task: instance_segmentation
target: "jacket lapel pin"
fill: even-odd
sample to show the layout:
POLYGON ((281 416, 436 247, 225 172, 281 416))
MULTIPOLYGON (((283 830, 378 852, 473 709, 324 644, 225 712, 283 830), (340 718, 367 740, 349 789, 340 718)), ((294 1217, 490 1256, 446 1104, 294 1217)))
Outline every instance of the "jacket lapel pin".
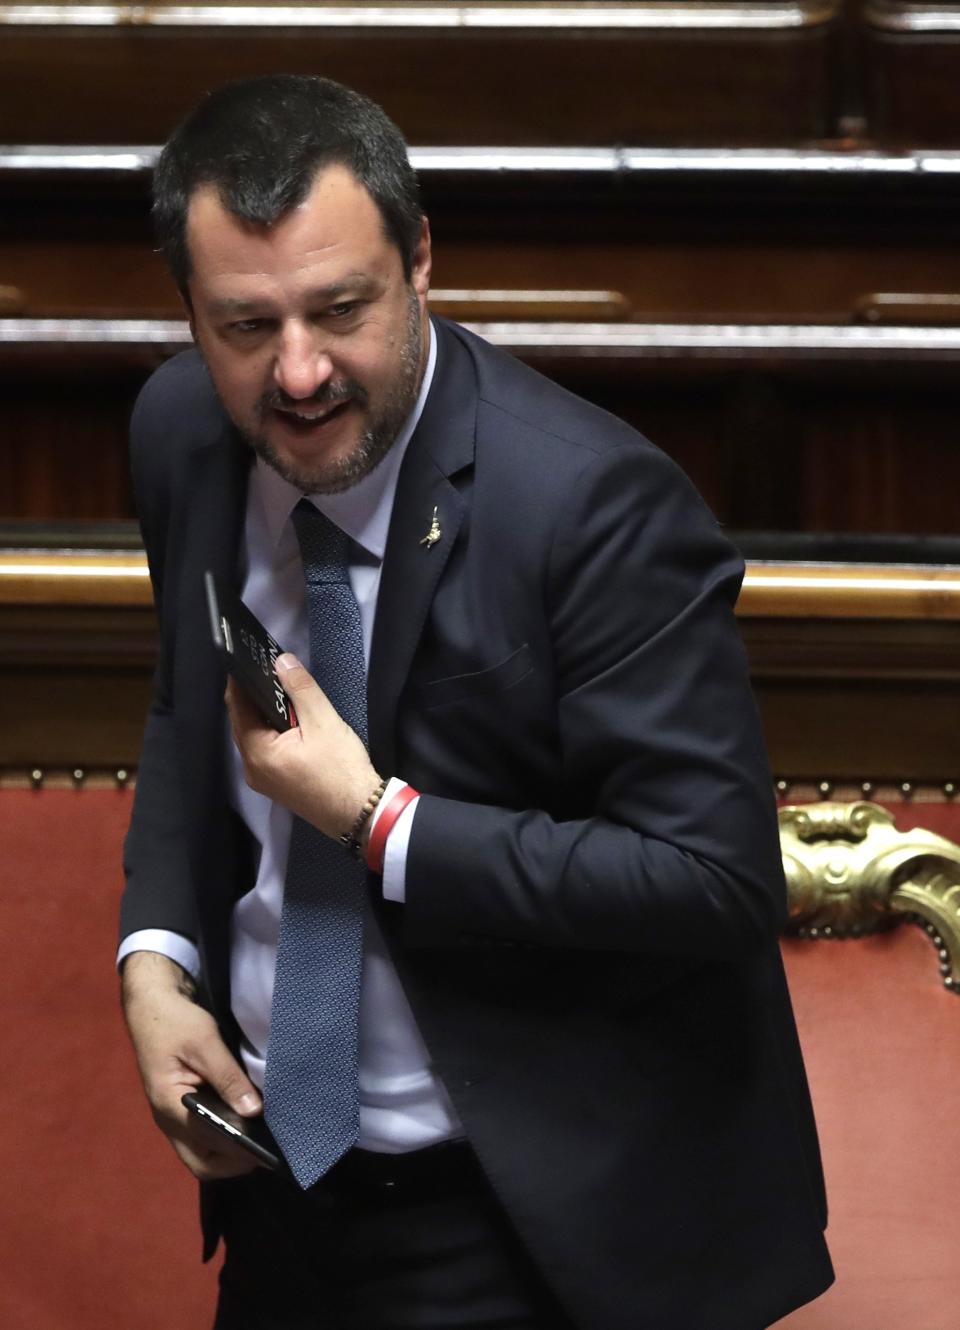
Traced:
POLYGON ((442 537, 442 531, 440 523, 438 519, 438 509, 435 505, 427 534, 420 540, 419 544, 424 546, 429 549, 439 542, 442 537))

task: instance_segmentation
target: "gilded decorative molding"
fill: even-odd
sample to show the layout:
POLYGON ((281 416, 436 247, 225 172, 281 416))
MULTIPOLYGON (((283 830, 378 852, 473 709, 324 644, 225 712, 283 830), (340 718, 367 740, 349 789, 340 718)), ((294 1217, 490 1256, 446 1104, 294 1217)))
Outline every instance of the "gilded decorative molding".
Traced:
POLYGON ((921 827, 904 833, 895 828, 893 814, 877 804, 864 801, 841 803, 831 801, 783 807, 779 812, 781 845, 788 889, 790 919, 787 932, 806 938, 847 938, 887 930, 905 920, 922 925, 936 946, 945 987, 960 993, 960 846, 921 827))

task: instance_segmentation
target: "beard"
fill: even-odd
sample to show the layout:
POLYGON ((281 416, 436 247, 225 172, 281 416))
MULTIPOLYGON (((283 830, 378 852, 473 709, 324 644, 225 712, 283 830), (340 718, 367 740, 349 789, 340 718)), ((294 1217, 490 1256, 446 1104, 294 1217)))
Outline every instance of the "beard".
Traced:
MULTIPOLYGON (((422 334, 420 306, 415 292, 411 288, 398 374, 386 401, 378 412, 370 416, 353 449, 347 456, 319 460, 312 466, 299 466, 280 456, 265 434, 240 428, 241 435, 256 454, 284 479, 305 494, 336 494, 351 488, 373 471, 388 453, 412 410, 420 388, 423 366, 422 334)), ((355 380, 347 378, 328 383, 308 400, 292 402, 282 392, 265 393, 258 404, 258 419, 265 420, 269 412, 278 407, 336 406, 339 402, 351 401, 362 409, 369 409, 369 397, 363 385, 355 380)))

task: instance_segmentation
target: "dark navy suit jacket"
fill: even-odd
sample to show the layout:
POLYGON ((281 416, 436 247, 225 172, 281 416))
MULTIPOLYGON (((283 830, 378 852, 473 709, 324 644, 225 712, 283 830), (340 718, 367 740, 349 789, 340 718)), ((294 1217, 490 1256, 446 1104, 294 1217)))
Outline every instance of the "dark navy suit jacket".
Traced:
MULTIPOLYGON (((632 428, 569 394, 456 326, 438 320, 438 366, 429 397, 402 468, 386 550, 369 673, 370 743, 376 769, 405 778, 423 793, 410 838, 405 905, 384 904, 375 882, 370 892, 429 1050, 495 1190, 540 1268, 576 1321, 589 1330, 758 1330, 823 1290, 832 1276, 822 1236, 825 1204, 815 1130, 777 945, 785 898, 771 784, 733 611, 743 566, 682 473, 632 428), (435 507, 443 537, 422 545, 435 507)), ((160 616, 160 655, 126 854, 129 877, 121 928, 168 927, 195 939, 203 959, 205 994, 229 1040, 235 1036, 229 1012, 228 928, 231 905, 250 882, 243 837, 226 807, 221 672, 211 645, 201 574, 207 567, 236 580, 249 457, 219 405, 198 355, 190 352, 163 366, 142 392, 132 424, 134 483, 160 616)))

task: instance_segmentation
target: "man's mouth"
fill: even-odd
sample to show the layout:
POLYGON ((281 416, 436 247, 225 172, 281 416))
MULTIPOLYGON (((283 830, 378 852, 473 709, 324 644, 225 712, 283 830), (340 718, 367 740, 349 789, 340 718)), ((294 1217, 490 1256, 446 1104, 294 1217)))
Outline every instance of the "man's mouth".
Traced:
POLYGON ((349 398, 328 405, 320 406, 283 407, 274 405, 273 412, 282 418, 285 423, 299 432, 308 433, 324 426, 338 418, 351 406, 353 399, 349 398))

